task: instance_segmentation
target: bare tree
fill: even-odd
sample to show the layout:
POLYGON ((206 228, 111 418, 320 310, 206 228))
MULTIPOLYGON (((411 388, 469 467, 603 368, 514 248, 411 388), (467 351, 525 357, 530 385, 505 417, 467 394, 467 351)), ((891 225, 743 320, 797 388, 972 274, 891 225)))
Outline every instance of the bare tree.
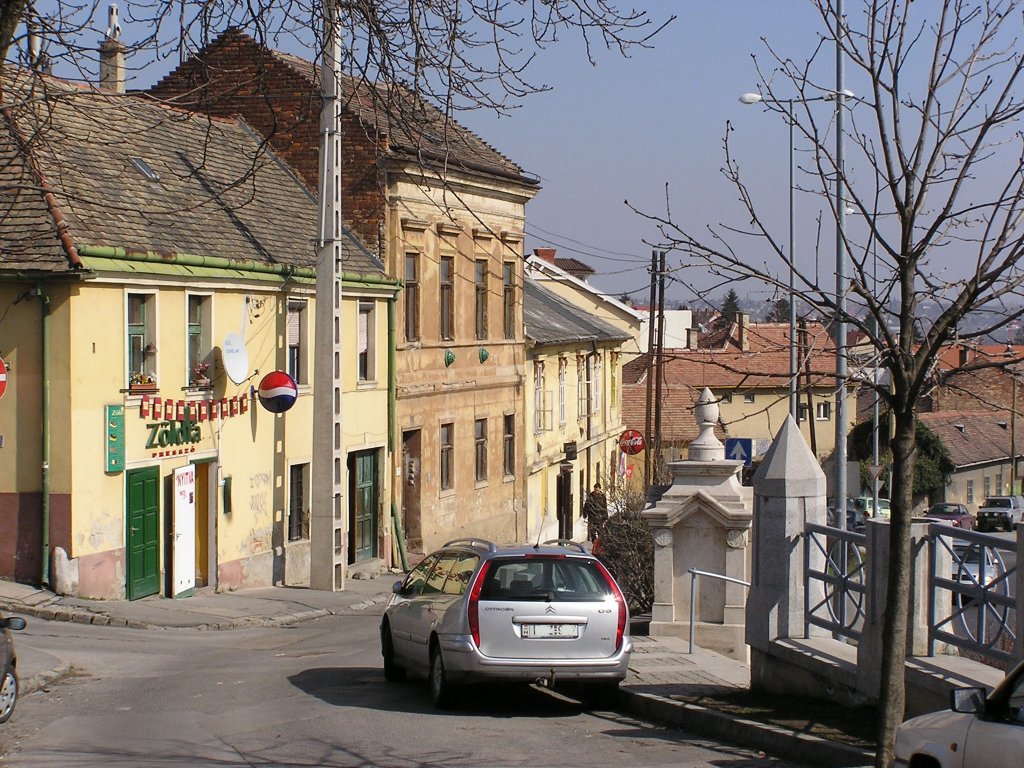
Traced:
MULTIPOLYGON (((883 635, 881 712, 876 765, 890 765, 895 731, 905 712, 904 670, 908 609, 912 496, 917 406, 936 381, 936 359, 943 346, 957 340, 964 343, 1002 333, 1022 315, 1022 238, 1024 218, 1024 146, 1019 121, 1024 102, 1021 80, 1022 3, 1012 0, 947 0, 942 3, 915 3, 910 0, 859 0, 838 25, 831 2, 811 0, 823 24, 818 46, 806 60, 798 63, 769 46, 767 60, 755 58, 765 107, 795 127, 799 139, 813 148, 811 160, 802 161, 798 185, 803 197, 818 195, 826 217, 840 222, 851 207, 851 227, 837 227, 850 267, 848 283, 838 292, 790 257, 785 244, 785 223, 763 218, 731 142, 732 127, 726 127, 724 174, 737 190, 746 226, 715 225, 696 231, 666 215, 643 214, 659 225, 663 241, 651 245, 683 254, 684 265, 701 265, 725 281, 752 279, 786 291, 790 268, 796 271, 796 298, 834 321, 844 321, 860 332, 892 384, 876 390, 894 417, 891 537, 892 541, 883 635), (867 84, 862 97, 835 98, 828 58, 838 44, 853 82, 867 84), (822 119, 821 99, 845 111, 849 153, 843 164, 836 151, 834 119, 822 119), (938 305, 931 318, 921 310, 927 301, 938 305)), ((1017 362, 982 359, 974 367, 1017 362)))

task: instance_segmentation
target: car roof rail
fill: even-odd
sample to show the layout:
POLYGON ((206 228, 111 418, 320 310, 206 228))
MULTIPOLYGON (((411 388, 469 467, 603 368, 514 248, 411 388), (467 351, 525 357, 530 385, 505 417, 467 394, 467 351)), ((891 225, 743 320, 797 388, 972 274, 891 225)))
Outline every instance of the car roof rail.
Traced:
POLYGON ((577 549, 582 553, 587 554, 587 551, 582 543, 567 539, 552 539, 543 542, 542 545, 547 546, 553 546, 572 547, 577 549))
POLYGON ((485 539, 473 537, 461 538, 448 541, 442 546, 447 547, 457 545, 467 545, 471 547, 483 548, 492 553, 496 551, 497 547, 495 543, 485 539))

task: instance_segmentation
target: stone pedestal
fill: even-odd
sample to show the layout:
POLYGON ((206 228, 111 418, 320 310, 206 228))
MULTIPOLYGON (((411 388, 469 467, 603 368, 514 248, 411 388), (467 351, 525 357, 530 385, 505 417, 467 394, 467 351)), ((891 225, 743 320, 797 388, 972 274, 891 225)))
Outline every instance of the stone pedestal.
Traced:
MULTIPOLYGON (((740 484, 741 462, 724 460, 724 447, 712 434, 718 408, 707 389, 697 407, 698 423, 705 431, 690 447, 691 460, 669 463, 674 482, 657 503, 642 513, 653 530, 655 545, 655 594, 650 631, 652 635, 689 636, 691 607, 691 569, 749 582, 749 558, 748 533, 751 522, 751 492, 740 484)), ((696 643, 743 661, 747 657, 744 634, 746 586, 707 576, 698 576, 693 609, 696 643)))

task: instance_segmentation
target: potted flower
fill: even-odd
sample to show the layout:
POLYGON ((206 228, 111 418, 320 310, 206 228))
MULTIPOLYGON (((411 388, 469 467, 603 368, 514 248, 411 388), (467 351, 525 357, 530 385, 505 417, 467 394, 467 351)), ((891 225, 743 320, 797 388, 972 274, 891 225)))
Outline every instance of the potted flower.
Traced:
POLYGON ((207 374, 211 365, 207 362, 200 362, 192 367, 191 374, 192 386, 199 388, 208 388, 212 384, 207 374))
POLYGON ((129 373, 129 391, 155 391, 157 388, 157 382, 154 375, 145 371, 139 371, 129 373))

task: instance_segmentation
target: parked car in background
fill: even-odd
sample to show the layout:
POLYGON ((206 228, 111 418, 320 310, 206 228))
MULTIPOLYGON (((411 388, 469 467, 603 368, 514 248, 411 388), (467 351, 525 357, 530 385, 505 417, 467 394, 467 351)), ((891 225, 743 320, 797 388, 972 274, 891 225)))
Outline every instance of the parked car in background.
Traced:
POLYGON ((984 532, 999 530, 1010 531, 1022 520, 1022 510, 1024 510, 1024 498, 1015 495, 1013 496, 991 496, 985 499, 978 511, 977 518, 977 530, 984 532))
POLYGON ((1024 754, 1024 662, 1017 665, 990 696, 983 688, 960 688, 952 691, 950 710, 915 717, 903 723, 897 731, 895 743, 895 766, 928 766, 932 768, 1020 768, 1024 754))
POLYGON ((605 566, 579 543, 562 541, 502 548, 480 539, 454 539, 419 563, 404 580, 395 584, 381 622, 381 650, 386 681, 401 681, 407 672, 427 678, 433 703, 440 708, 456 704, 459 685, 483 682, 537 683, 549 687, 561 682, 579 685, 585 701, 610 704, 627 672, 631 650, 628 609, 621 590, 605 566))
POLYGON ((12 638, 8 630, 22 630, 26 625, 25 619, 18 617, 4 617, 0 613, 0 672, 2 676, 0 680, 0 723, 6 723, 13 714, 17 701, 19 689, 19 683, 17 675, 17 659, 12 638))
POLYGON ((945 502, 940 502, 930 506, 925 516, 926 518, 946 523, 952 526, 968 530, 975 528, 974 519, 964 504, 945 502))
POLYGON ((886 519, 890 518, 890 500, 886 498, 879 498, 876 511, 873 497, 869 496, 855 497, 848 500, 848 507, 856 509, 860 512, 867 518, 880 517, 886 519))
MULTIPOLYGON (((848 507, 846 513, 846 530, 858 533, 863 533, 865 529, 865 517, 863 512, 852 507, 848 507)), ((827 525, 831 527, 837 527, 839 519, 835 507, 829 507, 827 511, 827 525)))

